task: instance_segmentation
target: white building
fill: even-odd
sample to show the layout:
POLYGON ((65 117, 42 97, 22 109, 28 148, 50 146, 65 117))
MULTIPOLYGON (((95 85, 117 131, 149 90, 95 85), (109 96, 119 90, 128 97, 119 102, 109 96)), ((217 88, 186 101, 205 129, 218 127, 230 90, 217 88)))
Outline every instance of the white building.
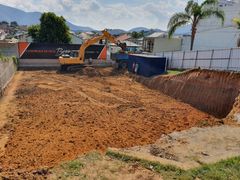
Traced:
POLYGON ((83 42, 83 40, 75 34, 71 34, 73 33, 69 34, 71 35, 71 44, 82 44, 83 42))
POLYGON ((194 44, 194 50, 200 50, 219 49, 232 48, 239 47, 240 43, 240 31, 233 22, 233 18, 238 17, 240 17, 240 1, 238 0, 221 0, 217 6, 225 12, 225 21, 223 27, 220 20, 213 17, 200 21, 199 25, 197 28, 197 32, 194 44))
POLYGON ((4 30, 0 29, 0 40, 4 40, 5 39, 7 34, 6 34, 4 30))
POLYGON ((175 36, 169 39, 167 33, 165 32, 156 32, 144 38, 143 43, 143 51, 147 52, 156 53, 166 51, 177 51, 181 50, 181 47, 182 41, 181 37, 177 36, 175 36))
MULTIPOLYGON (((131 52, 140 52, 142 50, 142 46, 133 42, 129 41, 123 41, 121 42, 126 43, 126 51, 131 52)), ((120 47, 113 43, 109 43, 108 46, 109 44, 109 49, 110 53, 119 53, 117 52, 121 51, 121 47, 120 47)))

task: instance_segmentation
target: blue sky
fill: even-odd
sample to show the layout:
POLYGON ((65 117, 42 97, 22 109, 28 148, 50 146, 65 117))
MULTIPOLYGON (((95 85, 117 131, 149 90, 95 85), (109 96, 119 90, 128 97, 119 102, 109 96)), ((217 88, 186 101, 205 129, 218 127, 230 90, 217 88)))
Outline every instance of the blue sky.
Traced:
POLYGON ((83 26, 89 26, 96 29, 113 28, 119 28, 127 30, 132 28, 141 26, 151 28, 158 28, 166 30, 166 26, 170 16, 174 13, 179 11, 183 11, 184 7, 188 0, 30 0, 26 1, 20 0, 0 0, 1 4, 7 5, 21 9, 27 11, 38 11, 42 12, 51 11, 55 12, 56 14, 64 16, 67 20, 75 24, 83 26))

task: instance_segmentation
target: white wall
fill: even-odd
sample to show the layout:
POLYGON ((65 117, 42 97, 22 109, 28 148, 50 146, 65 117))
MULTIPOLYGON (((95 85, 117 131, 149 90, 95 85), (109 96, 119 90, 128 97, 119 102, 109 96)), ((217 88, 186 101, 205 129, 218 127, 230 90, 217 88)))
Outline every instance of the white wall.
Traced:
POLYGON ((3 42, 5 43, 0 43, 0 53, 4 56, 9 56, 7 57, 13 56, 18 57, 18 44, 16 43, 7 43, 3 42))
POLYGON ((78 37, 76 37, 76 36, 71 34, 71 43, 74 44, 82 44, 83 42, 83 40, 78 37))
POLYGON ((199 67, 205 69, 227 70, 230 71, 239 71, 240 73, 240 48, 235 48, 233 49, 220 49, 210 50, 188 51, 184 51, 166 52, 156 53, 155 55, 166 57, 168 60, 168 68, 173 69, 188 69, 197 68, 199 67))
POLYGON ((4 95, 3 94, 4 89, 6 88, 8 84, 11 80, 13 77, 15 73, 16 69, 14 62, 12 60, 6 61, 5 62, 0 60, 0 96, 4 95))
POLYGON ((182 43, 181 50, 184 51, 189 51, 190 49, 191 40, 191 36, 183 36, 182 39, 182 43))
POLYGON ((231 5, 223 5, 220 9, 224 10, 225 14, 225 22, 223 26, 222 25, 220 20, 214 17, 204 20, 202 20, 197 28, 197 32, 195 41, 194 46, 194 50, 199 50, 218 49, 229 48, 233 48, 237 47, 238 37, 239 39, 240 29, 239 31, 231 20, 235 17, 240 17, 240 5, 239 1, 235 1, 235 4, 231 5))
POLYGON ((212 30, 210 31, 202 31, 201 33, 197 34, 196 39, 194 45, 194 50, 201 50, 218 49, 233 48, 237 47, 237 43, 240 36, 240 31, 237 29, 233 27, 227 27, 225 28, 212 30))
POLYGON ((164 51, 176 51, 181 50, 181 46, 182 40, 179 38, 172 38, 170 39, 166 37, 158 37, 160 38, 155 38, 154 41, 153 53, 156 53, 164 51))

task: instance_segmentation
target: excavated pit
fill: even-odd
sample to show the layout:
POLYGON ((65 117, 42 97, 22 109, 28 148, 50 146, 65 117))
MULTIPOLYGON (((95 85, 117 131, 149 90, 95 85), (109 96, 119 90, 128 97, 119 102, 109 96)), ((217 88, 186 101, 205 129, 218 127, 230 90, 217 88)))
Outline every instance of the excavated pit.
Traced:
POLYGON ((27 171, 28 172, 45 167, 52 167, 67 161, 72 160, 81 155, 93 151, 99 151, 104 152, 108 147, 118 148, 122 148, 146 145, 154 143, 161 135, 189 129, 193 127, 203 127, 221 125, 219 120, 184 103, 178 101, 155 90, 152 90, 135 81, 126 75, 117 75, 108 69, 97 69, 98 73, 90 69, 90 73, 83 73, 86 75, 72 74, 58 74, 54 72, 42 71, 21 72, 21 78, 19 79, 13 99, 8 105, 14 109, 7 109, 5 113, 8 118, 6 123, 0 131, 0 135, 7 135, 8 138, 0 152, 1 171, 6 173, 27 171), (101 76, 89 77, 89 74, 101 74, 101 76))
MULTIPOLYGON (((193 69, 180 74, 171 76, 158 76, 153 78, 135 77, 137 81, 147 86, 148 88, 160 90, 160 91, 169 96, 187 103, 200 110, 210 114, 218 118, 224 118, 230 113, 233 108, 234 102, 236 107, 238 104, 235 99, 239 96, 240 82, 240 73, 217 71, 211 70, 207 70, 193 69)), ((234 108, 234 113, 236 113, 236 108, 234 108)))
POLYGON ((222 121, 208 114, 212 114, 217 117, 226 117, 232 109, 230 116, 235 117, 239 110, 240 101, 234 101, 239 94, 240 74, 224 72, 200 70, 191 70, 175 76, 160 76, 152 78, 133 77, 142 84, 135 82, 127 73, 118 75, 111 68, 97 69, 87 69, 75 74, 60 74, 44 71, 22 72, 22 76, 18 81, 14 97, 9 106, 14 108, 13 112, 10 108, 4 113, 8 116, 8 121, 1 130, 0 134, 8 134, 8 139, 1 153, 0 159, 2 172, 6 173, 35 170, 44 167, 53 167, 65 161, 72 160, 80 155, 93 151, 105 151, 108 147, 119 148, 125 148, 137 146, 142 146, 154 143, 163 135, 196 127, 204 127, 221 125, 222 121), (160 92, 148 88, 161 90, 160 92), (187 103, 174 100, 178 99, 187 103))

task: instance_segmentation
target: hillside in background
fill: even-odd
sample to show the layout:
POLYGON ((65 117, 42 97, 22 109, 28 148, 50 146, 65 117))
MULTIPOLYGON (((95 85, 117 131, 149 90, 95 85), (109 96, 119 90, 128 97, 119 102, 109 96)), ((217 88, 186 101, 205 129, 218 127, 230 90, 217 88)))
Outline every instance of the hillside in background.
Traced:
MULTIPOLYGON (((27 12, 20 10, 19 9, 3 5, 0 4, 0 21, 8 21, 6 22, 16 21, 21 25, 28 25, 39 24, 39 20, 41 16, 42 13, 38 12, 27 12)), ((89 31, 93 31, 93 29, 89 27, 78 26, 71 23, 67 21, 67 25, 69 26, 71 30, 76 31, 80 31, 84 32, 89 31)))
MULTIPOLYGON (((26 12, 22 10, 8 6, 2 5, 0 3, 0 21, 5 21, 10 22, 15 21, 20 25, 28 25, 39 24, 39 20, 41 16, 42 13, 38 12, 26 12)), ((156 32, 164 32, 160 29, 152 29, 144 27, 135 27, 137 28, 133 28, 128 31, 121 29, 109 29, 109 32, 114 35, 118 35, 124 33, 140 32, 142 31, 146 32, 146 35, 156 32)), ((96 30, 90 27, 79 26, 67 21, 67 25, 69 26, 72 31, 77 32, 79 31, 82 32, 96 31, 96 30)), ((190 26, 186 26, 186 27, 181 28, 176 31, 176 34, 189 34, 191 28, 190 26)))
POLYGON ((128 31, 131 32, 137 32, 146 31, 144 32, 151 31, 157 32, 161 32, 164 30, 158 29, 151 29, 144 27, 135 27, 137 28, 133 28, 128 31))

